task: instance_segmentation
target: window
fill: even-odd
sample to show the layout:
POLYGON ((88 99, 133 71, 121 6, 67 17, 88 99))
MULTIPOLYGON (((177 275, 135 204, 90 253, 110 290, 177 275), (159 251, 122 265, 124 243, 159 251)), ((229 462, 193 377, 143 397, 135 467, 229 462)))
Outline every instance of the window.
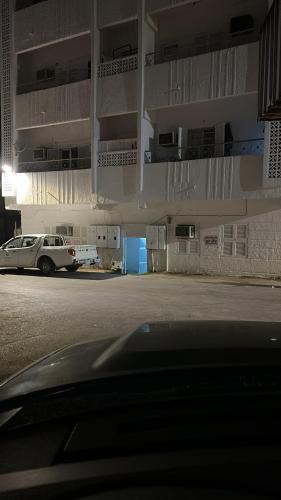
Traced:
POLYGON ((45 237, 43 246, 54 247, 63 246, 64 244, 64 242, 62 238, 58 236, 48 236, 46 237, 45 237))
POLYGON ((56 229, 56 233, 65 236, 73 236, 73 226, 57 226, 56 229))
POLYGON ((177 243, 177 253, 180 255, 191 255, 198 254, 199 252, 199 240, 182 240, 177 243))
POLYGON ((244 224, 228 224, 223 226, 222 249, 222 255, 230 257, 247 257, 247 246, 248 230, 248 226, 244 224))
POLYGON ((29 236, 26 236, 22 238, 22 248, 30 247, 34 245, 36 242, 38 238, 29 236))
POLYGON ((210 127, 208 128, 192 129, 188 131, 188 159, 196 159, 214 157, 215 153, 215 127, 210 127))
POLYGON ((21 237, 16 237, 18 238, 15 238, 9 241, 5 246, 6 249, 20 248, 21 246, 21 237))

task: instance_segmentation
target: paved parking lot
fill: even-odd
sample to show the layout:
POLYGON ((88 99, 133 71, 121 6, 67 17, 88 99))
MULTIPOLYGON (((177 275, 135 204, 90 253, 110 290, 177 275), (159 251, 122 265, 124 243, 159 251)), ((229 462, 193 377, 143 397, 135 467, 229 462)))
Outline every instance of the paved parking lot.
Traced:
POLYGON ((267 321, 281 321, 281 282, 272 282, 265 280, 252 280, 242 279, 176 276, 163 275, 125 276, 94 272, 79 272, 74 275, 61 271, 50 277, 43 277, 36 270, 22 272, 5 270, 0 272, 0 381, 42 356, 60 347, 84 340, 95 339, 126 334, 145 321, 181 320, 194 319, 237 319, 267 321))

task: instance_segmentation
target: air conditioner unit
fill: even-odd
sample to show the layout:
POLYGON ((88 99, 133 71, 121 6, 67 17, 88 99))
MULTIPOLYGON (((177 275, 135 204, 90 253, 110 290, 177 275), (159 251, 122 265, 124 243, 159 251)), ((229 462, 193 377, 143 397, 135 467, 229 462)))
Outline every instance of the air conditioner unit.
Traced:
POLYGON ((178 134, 174 131, 172 132, 159 134, 158 140, 158 144, 161 146, 167 147, 178 146, 178 134))
POLYGON ((33 157, 34 161, 39 161, 46 160, 47 156, 47 148, 37 148, 33 150, 33 157))
POLYGON ((175 232, 176 238, 187 239, 194 239, 195 237, 195 225, 178 225, 176 226, 176 230, 175 232))

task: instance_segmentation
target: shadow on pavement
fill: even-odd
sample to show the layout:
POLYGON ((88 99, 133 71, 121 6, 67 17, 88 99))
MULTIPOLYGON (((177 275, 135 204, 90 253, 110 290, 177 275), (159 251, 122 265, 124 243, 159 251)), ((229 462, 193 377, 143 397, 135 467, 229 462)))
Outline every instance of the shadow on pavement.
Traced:
MULTIPOLYGON (((58 271, 47 277, 54 279, 64 279, 87 280, 91 280, 95 281, 102 280, 108 280, 114 278, 121 277, 122 275, 118 273, 87 271, 78 271, 73 273, 66 271, 58 271)), ((33 276, 44 277, 40 271, 36 269, 26 269, 22 270, 14 269, 0 269, 0 276, 3 275, 33 276)))

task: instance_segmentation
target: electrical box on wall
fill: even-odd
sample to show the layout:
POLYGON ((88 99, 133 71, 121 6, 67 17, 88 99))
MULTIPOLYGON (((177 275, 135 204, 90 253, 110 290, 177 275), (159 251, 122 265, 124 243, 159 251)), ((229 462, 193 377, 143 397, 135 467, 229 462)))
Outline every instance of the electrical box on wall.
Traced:
POLYGON ((166 248, 166 226, 162 225, 152 225, 146 227, 146 245, 147 249, 154 250, 165 250, 166 248))
POLYGON ((88 243, 95 245, 100 248, 116 248, 116 249, 120 248, 121 242, 121 235, 120 226, 93 226, 88 227, 87 231, 87 235, 88 243))

